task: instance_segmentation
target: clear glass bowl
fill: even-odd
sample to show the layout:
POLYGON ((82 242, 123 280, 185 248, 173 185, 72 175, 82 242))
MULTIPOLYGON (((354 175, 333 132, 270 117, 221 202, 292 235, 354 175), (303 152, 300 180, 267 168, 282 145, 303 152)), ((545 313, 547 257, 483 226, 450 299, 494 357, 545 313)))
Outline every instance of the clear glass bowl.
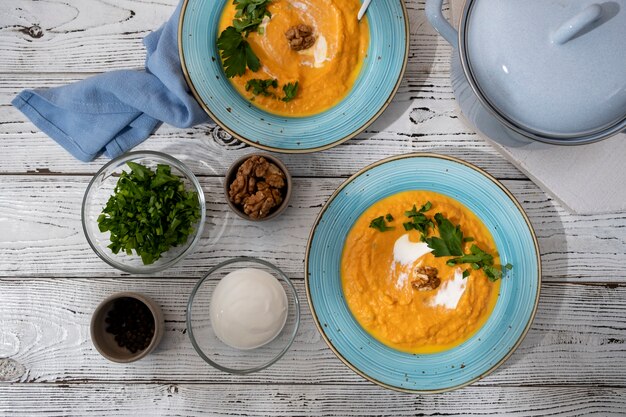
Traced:
POLYGON ((280 359, 293 343, 299 326, 300 318, 300 305, 295 288, 287 276, 277 267, 266 261, 249 257, 237 257, 221 263, 210 270, 206 276, 195 285, 190 296, 187 308, 187 329, 192 344, 198 355, 215 368, 233 374, 248 374, 265 369, 280 359), (286 323, 280 333, 269 343, 255 349, 245 350, 237 349, 227 345, 218 338, 213 330, 210 318, 210 305, 213 292, 218 283, 226 274, 242 268, 254 268, 263 270, 274 276, 282 285, 287 296, 288 308, 286 323))
POLYGON ((103 166, 95 175, 88 186, 83 199, 81 215, 83 228, 87 241, 97 255, 108 264, 123 271, 135 274, 145 274, 165 270, 181 260, 192 251, 199 241, 204 226, 206 214, 206 207, 204 194, 199 182, 191 170, 180 161, 168 155, 159 152, 149 151, 130 152, 112 160, 103 166), (195 231, 189 235, 186 243, 172 248, 162 254, 160 259, 149 265, 144 265, 140 256, 135 254, 129 255, 122 251, 115 255, 107 246, 111 243, 110 232, 100 232, 97 220, 108 200, 113 193, 120 174, 124 170, 129 173, 130 169, 126 164, 130 161, 135 162, 153 169, 159 164, 166 164, 170 166, 172 174, 181 178, 187 190, 193 189, 198 194, 201 216, 195 227, 195 231))

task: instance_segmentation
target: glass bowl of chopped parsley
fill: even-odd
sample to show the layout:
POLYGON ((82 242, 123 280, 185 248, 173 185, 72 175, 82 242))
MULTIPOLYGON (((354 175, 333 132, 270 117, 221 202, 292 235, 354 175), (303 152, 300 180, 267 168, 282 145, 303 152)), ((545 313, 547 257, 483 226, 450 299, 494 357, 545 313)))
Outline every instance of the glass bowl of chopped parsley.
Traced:
POLYGON ((109 265, 126 272, 138 274, 162 271, 180 261, 194 249, 201 236, 205 220, 205 198, 199 181, 188 167, 178 160, 168 155, 152 151, 129 152, 110 161, 99 170, 89 184, 85 193, 82 206, 82 226, 88 242, 96 254, 109 265))

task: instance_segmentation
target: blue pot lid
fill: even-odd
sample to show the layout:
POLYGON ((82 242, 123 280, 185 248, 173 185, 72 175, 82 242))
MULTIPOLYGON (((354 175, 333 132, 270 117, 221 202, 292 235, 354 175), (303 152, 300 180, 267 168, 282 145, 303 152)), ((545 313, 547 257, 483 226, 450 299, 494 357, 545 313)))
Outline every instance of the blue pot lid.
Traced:
POLYGON ((612 0, 607 2, 547 0, 474 0, 467 7, 467 14, 463 23, 464 43, 460 48, 468 66, 468 76, 482 97, 498 113, 514 125, 525 131, 549 137, 572 138, 601 132, 626 121, 626 0, 612 0))

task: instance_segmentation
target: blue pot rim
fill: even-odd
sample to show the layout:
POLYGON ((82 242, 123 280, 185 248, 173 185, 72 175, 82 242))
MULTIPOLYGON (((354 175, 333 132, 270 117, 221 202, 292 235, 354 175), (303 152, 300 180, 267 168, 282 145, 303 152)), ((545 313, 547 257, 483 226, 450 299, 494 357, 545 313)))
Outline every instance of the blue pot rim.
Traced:
POLYGON ((521 135, 529 139, 549 144, 560 145, 583 145, 592 143, 609 138, 617 134, 626 129, 626 117, 622 118, 600 130, 581 135, 550 135, 530 130, 514 122, 496 107, 489 99, 479 85, 472 72, 468 54, 467 38, 468 22, 472 7, 477 0, 468 0, 465 3, 462 15, 461 15, 458 33, 458 51, 452 51, 459 54, 462 68, 465 76, 473 92, 483 107, 501 123, 508 128, 521 135))

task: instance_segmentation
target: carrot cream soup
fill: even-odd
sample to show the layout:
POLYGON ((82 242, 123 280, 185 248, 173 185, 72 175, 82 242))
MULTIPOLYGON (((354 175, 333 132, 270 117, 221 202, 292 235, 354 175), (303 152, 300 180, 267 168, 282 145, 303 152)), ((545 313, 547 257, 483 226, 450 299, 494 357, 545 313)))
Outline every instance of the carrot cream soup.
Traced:
POLYGON ((487 320, 494 308, 498 297, 502 272, 495 242, 485 225, 466 207, 452 198, 430 191, 406 191, 387 197, 368 208, 355 223, 347 237, 342 255, 341 268, 342 285, 346 301, 352 313, 361 326, 375 338, 386 345, 405 352, 416 353, 434 353, 452 348, 469 339, 487 320))
POLYGON ((369 28, 365 17, 359 22, 356 16, 361 5, 359 0, 236 0, 225 5, 218 31, 225 42, 218 41, 226 72, 235 88, 256 106, 271 113, 294 117, 318 114, 335 105, 347 95, 358 76, 368 49, 369 39, 369 28), (257 2, 259 6, 238 8, 238 4, 244 5, 257 2), (245 70, 234 76, 231 71, 241 70, 242 64, 245 70), (241 38, 236 34, 235 27, 241 34, 241 38), (223 34, 230 27, 229 33, 223 34), (234 57, 230 62, 228 56, 234 57))

